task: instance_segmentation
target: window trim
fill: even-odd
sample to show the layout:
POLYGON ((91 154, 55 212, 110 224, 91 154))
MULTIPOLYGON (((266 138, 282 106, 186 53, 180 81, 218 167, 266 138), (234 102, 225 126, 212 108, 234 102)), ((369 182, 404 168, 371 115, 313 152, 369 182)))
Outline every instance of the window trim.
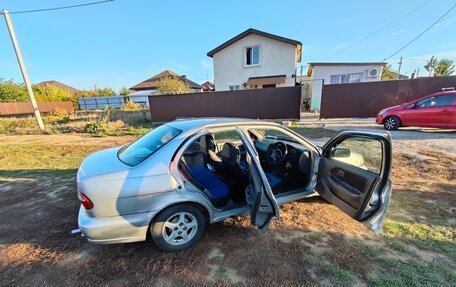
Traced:
POLYGON ((237 91, 242 89, 240 84, 229 84, 228 86, 228 90, 231 91, 237 91), (239 87, 237 90, 236 87, 239 87), (230 88, 233 87, 233 89, 230 88))
POLYGON ((261 65, 261 57, 262 51, 261 53, 262 48, 261 45, 249 45, 251 46, 247 46, 243 47, 243 64, 244 68, 257 67, 261 65), (247 56, 246 51, 248 48, 252 48, 251 57, 252 61, 253 59, 253 49, 254 47, 258 47, 258 63, 256 64, 247 64, 247 56))
POLYGON ((353 73, 337 74, 331 74, 330 77, 330 84, 343 84, 358 83, 362 82, 363 76, 363 72, 355 72, 357 73, 353 73), (360 75, 359 82, 352 82, 352 76, 355 75, 360 75), (349 77, 349 81, 350 82, 346 83, 341 82, 342 78, 342 77, 346 77, 348 76, 349 77), (334 77, 338 77, 338 82, 336 83, 332 83, 331 79, 334 77))

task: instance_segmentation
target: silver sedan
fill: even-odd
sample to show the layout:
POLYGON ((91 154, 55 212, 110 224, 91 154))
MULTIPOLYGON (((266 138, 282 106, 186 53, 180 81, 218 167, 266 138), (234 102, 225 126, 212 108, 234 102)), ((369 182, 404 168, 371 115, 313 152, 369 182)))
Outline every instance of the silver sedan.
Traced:
POLYGON ((202 235, 206 224, 218 222, 232 216, 249 214, 253 225, 266 232, 272 219, 280 216, 279 206, 289 202, 312 196, 319 195, 339 208, 355 220, 362 222, 377 233, 381 229, 391 192, 390 176, 392 159, 392 148, 389 134, 357 131, 338 133, 322 147, 316 146, 300 135, 287 128, 275 123, 255 120, 227 118, 202 118, 200 119, 178 120, 162 125, 128 145, 99 151, 88 156, 82 163, 77 173, 77 193, 81 204, 78 220, 79 227, 83 234, 92 243, 119 243, 143 241, 150 235, 158 248, 167 251, 179 251, 195 245, 202 235))

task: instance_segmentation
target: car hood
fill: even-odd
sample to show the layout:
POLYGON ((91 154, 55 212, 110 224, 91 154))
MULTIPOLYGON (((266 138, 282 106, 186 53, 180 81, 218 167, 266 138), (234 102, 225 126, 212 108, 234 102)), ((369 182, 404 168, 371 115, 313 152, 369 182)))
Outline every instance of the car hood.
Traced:
POLYGON ((117 154, 122 147, 116 147, 98 151, 89 155, 89 156, 84 159, 79 168, 78 173, 78 178, 82 179, 82 178, 95 176, 110 173, 115 173, 130 168, 119 160, 117 154))
POLYGON ((378 114, 381 114, 386 112, 395 110, 402 109, 404 105, 395 105, 397 106, 392 106, 381 110, 381 111, 378 112, 378 114))

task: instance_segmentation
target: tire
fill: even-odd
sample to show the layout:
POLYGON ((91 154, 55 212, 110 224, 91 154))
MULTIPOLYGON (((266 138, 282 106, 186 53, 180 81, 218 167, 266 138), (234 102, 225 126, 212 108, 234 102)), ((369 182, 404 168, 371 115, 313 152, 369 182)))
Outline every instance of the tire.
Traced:
POLYGON ((387 130, 396 130, 400 127, 401 123, 399 118, 395 116, 388 116, 383 122, 384 128, 387 130))
POLYGON ((179 204, 165 209, 155 218, 150 229, 151 237, 158 248, 164 251, 175 252, 184 250, 193 246, 198 242, 204 232, 205 224, 205 219, 203 214, 197 207, 187 204, 179 204))

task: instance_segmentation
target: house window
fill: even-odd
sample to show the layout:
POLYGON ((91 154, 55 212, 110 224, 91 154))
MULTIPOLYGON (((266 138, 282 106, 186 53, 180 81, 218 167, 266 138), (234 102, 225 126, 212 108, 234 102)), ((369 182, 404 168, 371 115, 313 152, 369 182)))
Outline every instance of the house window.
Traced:
POLYGON ((331 75, 330 80, 330 84, 338 84, 353 83, 357 83, 361 82, 362 77, 362 73, 353 73, 351 74, 347 74, 331 75))
POLYGON ((245 50, 245 56, 246 61, 245 63, 247 66, 252 65, 257 65, 259 64, 259 60, 260 54, 259 46, 253 46, 251 47, 247 47, 245 50))
POLYGON ((240 85, 229 85, 229 90, 232 91, 236 90, 240 90, 240 85))

